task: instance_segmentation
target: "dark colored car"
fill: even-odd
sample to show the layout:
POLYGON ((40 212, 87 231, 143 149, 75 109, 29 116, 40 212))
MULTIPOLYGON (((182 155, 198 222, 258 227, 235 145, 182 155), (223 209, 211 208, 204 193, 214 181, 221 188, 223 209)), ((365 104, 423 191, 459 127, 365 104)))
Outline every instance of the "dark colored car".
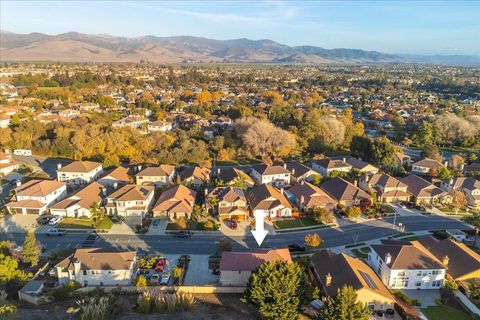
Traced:
POLYGON ((300 244, 291 244, 287 246, 289 247, 288 248, 290 252, 304 252, 306 250, 305 246, 304 246, 300 244))
POLYGON ((174 236, 174 237, 179 238, 184 238, 186 239, 191 237, 192 235, 193 234, 189 231, 181 231, 177 233, 174 236))
POLYGON ((41 225, 43 225, 48 224, 48 223, 53 216, 45 215, 43 215, 37 218, 37 223, 41 225))
POLYGON ((87 236, 86 240, 91 241, 95 241, 99 239, 100 237, 98 235, 94 234, 91 234, 87 236))
POLYGON ((235 220, 231 220, 231 228, 232 230, 236 230, 237 228, 237 221, 235 220))
POLYGON ((160 221, 159 219, 154 219, 152 223, 153 225, 154 226, 158 226, 160 221))

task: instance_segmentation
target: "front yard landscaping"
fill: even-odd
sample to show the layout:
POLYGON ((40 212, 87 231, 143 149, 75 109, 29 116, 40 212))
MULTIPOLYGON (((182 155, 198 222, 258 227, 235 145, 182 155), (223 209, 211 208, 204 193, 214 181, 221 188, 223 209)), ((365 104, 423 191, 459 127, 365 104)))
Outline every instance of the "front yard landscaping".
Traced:
POLYGON ((60 223, 55 227, 63 229, 98 229, 106 230, 110 229, 113 225, 113 223, 109 217, 106 217, 99 222, 96 228, 95 228, 95 224, 93 219, 85 217, 83 218, 76 218, 64 217, 60 223))
POLYGON ((421 310, 429 320, 468 320, 473 319, 467 314, 450 307, 444 306, 432 306, 427 308, 422 308, 421 310))
POLYGON ((213 220, 201 221, 188 220, 186 224, 186 227, 182 227, 178 222, 171 222, 167 224, 166 230, 169 231, 195 230, 198 231, 215 231, 219 229, 221 225, 213 220))
POLYGON ((353 249, 352 252, 355 256, 359 258, 367 260, 366 259, 368 258, 368 254, 371 250, 370 247, 366 246, 359 249, 353 249))
POLYGON ((320 226, 324 224, 308 217, 301 217, 299 218, 290 219, 274 221, 273 224, 276 230, 277 229, 283 229, 298 228, 316 226, 320 226))

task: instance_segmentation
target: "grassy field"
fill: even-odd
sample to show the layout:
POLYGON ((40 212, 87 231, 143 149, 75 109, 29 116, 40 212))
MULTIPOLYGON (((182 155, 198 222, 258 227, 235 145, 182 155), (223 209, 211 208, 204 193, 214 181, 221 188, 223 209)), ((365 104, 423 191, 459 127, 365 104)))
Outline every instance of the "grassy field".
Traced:
MULTIPOLYGON (((57 226, 57 228, 68 229, 93 229, 94 227, 94 223, 93 219, 87 218, 77 218, 79 219, 74 218, 66 217, 62 219, 62 220, 57 226)), ((109 229, 113 226, 113 222, 111 221, 109 217, 105 217, 102 221, 100 221, 97 227, 97 229, 109 229)))
POLYGON ((472 318, 467 314, 459 311, 450 307, 444 306, 433 306, 426 308, 422 308, 421 310, 429 320, 471 320, 472 318))
POLYGON ((300 218, 290 219, 288 220, 276 221, 273 223, 276 229, 282 229, 297 228, 314 226, 318 225, 322 225, 322 223, 316 221, 316 220, 306 217, 302 217, 300 218))

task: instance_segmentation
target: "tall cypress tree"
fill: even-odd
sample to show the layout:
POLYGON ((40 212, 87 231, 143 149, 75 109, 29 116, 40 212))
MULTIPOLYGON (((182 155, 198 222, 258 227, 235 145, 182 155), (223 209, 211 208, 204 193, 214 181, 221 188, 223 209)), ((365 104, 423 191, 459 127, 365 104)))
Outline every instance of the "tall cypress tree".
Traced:
POLYGON ((368 307, 357 301, 357 294, 351 286, 345 286, 337 290, 337 296, 327 298, 323 307, 318 311, 318 319, 323 320, 370 320, 371 312, 368 307))
POLYGON ((36 238, 33 232, 29 231, 28 230, 25 239, 23 243, 22 252, 22 261, 25 263, 30 263, 32 267, 38 264, 40 256, 40 249, 37 242, 36 238))

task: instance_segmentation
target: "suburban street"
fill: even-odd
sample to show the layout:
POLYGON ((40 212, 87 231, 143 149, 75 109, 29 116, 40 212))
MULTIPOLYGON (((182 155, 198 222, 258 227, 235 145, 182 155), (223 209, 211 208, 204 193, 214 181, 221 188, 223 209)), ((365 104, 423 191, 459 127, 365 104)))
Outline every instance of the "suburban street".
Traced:
MULTIPOLYGON (((213 254, 215 250, 215 244, 225 236, 214 231, 211 235, 205 232, 193 235, 191 239, 178 239, 170 235, 99 235, 100 237, 93 246, 98 247, 113 246, 133 250, 140 250, 148 252, 160 252, 166 254, 213 254)), ((303 243, 305 233, 317 232, 325 242, 325 247, 334 247, 381 238, 396 233, 392 228, 393 216, 388 218, 350 225, 338 228, 333 228, 321 230, 292 232, 267 236, 261 247, 283 247, 292 243, 303 243)), ((406 232, 452 229, 469 229, 469 227, 459 220, 447 217, 435 216, 398 216, 395 222, 404 224, 406 232)), ((43 234, 38 234, 37 239, 46 246, 47 252, 63 249, 78 248, 88 235, 84 233, 68 233, 62 237, 49 237, 43 234)), ((251 248, 259 248, 251 234, 247 236, 230 236, 234 251, 242 251, 251 248)), ((24 233, 1 233, 0 240, 11 240, 20 245, 24 238, 24 233)))

